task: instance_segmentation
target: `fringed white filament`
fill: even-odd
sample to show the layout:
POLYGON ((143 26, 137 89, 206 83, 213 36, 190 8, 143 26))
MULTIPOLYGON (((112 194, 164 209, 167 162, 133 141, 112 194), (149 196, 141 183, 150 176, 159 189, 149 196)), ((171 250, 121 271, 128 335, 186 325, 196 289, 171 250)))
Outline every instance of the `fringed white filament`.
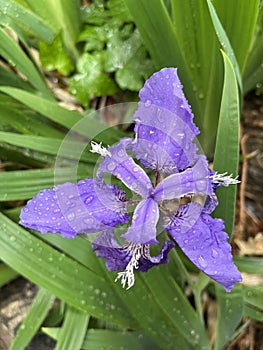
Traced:
POLYGON ((213 184, 214 183, 216 183, 225 186, 227 186, 240 183, 241 182, 237 179, 238 177, 238 176, 234 178, 231 176, 233 176, 232 174, 228 175, 227 176, 227 172, 221 174, 215 173, 215 174, 211 176, 213 184))
POLYGON ((130 244, 127 248, 127 250, 131 251, 132 250, 133 251, 131 260, 130 261, 127 265, 124 271, 118 273, 115 282, 121 279, 121 284, 123 288, 125 288, 127 283, 127 287, 126 290, 130 289, 134 284, 135 282, 134 269, 138 269, 139 267, 139 260, 142 255, 143 247, 141 244, 130 244))
POLYGON ((99 144, 94 141, 91 141, 91 145, 92 149, 89 151, 92 153, 97 153, 104 157, 107 156, 111 157, 111 153, 106 148, 102 146, 102 142, 99 143, 99 144))

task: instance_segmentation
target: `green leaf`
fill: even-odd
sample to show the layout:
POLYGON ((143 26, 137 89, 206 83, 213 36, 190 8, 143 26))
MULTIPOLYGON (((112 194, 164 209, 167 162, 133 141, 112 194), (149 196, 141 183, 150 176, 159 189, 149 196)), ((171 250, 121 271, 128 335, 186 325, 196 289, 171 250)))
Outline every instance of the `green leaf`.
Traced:
MULTIPOLYGON (((0 256, 5 263, 34 283, 40 286, 75 308, 88 314, 124 328, 132 328, 136 326, 136 323, 129 313, 119 297, 103 277, 91 271, 87 268, 60 252, 54 249, 36 237, 20 227, 2 214, 0 214, 0 256)), ((75 244, 73 239, 72 244, 75 244)))
POLYGON ((69 55, 65 49, 61 32, 56 36, 51 43, 47 43, 43 41, 39 43, 39 49, 40 59, 43 66, 46 70, 50 71, 54 70, 58 70, 62 75, 67 76, 74 70, 74 66, 69 55))
POLYGON ((70 92, 77 97, 77 98, 84 106, 88 106, 90 99, 96 96, 100 96, 111 95, 115 93, 118 89, 113 80, 109 79, 111 78, 103 72, 104 57, 103 52, 95 52, 94 54, 84 53, 78 61, 77 66, 78 74, 76 74, 71 78, 69 82, 70 92))
POLYGON ((201 130, 199 140, 207 156, 212 157, 218 119, 222 86, 222 74, 223 68, 219 50, 218 40, 214 31, 211 21, 208 9, 204 1, 191 1, 171 0, 171 17, 163 1, 157 0, 151 1, 151 6, 147 0, 139 0, 135 2, 131 0, 124 0, 127 5, 142 36, 144 42, 155 64, 156 70, 165 67, 177 67, 179 77, 184 87, 184 92, 191 105, 195 117, 195 121, 201 130))
MULTIPOLYGON (((124 331, 121 332, 113 330, 105 329, 89 329, 84 340, 82 347, 83 350, 100 350, 103 348, 107 349, 111 348, 113 349, 134 350, 132 349, 141 350, 149 349, 154 350, 159 350, 160 348, 148 337, 142 332, 138 332, 124 331)), ((60 336, 61 330, 58 328, 42 328, 43 332, 51 337, 56 340, 60 336)))
POLYGON ((159 69, 166 65, 169 66, 176 66, 181 67, 181 74, 182 80, 189 80, 186 78, 188 73, 184 63, 184 60, 179 49, 177 39, 170 19, 162 0, 151 0, 151 6, 149 6, 149 1, 141 0, 135 2, 131 0, 125 0, 125 3, 129 9, 136 24, 144 40, 146 47, 148 48, 155 63, 156 68, 159 69))
POLYGON ((91 177, 93 177, 93 166, 90 167, 86 166, 80 166, 78 170, 77 179, 75 178, 76 174, 76 168, 68 167, 56 169, 56 175, 53 168, 49 169, 24 170, 18 171, 0 172, 0 181, 1 185, 0 190, 0 201, 18 200, 31 198, 39 192, 40 190, 53 187, 55 183, 75 182, 80 179, 91 177))
POLYGON ((100 27, 91 25, 87 26, 86 26, 84 30, 80 33, 78 40, 78 42, 86 42, 85 45, 85 51, 93 51, 97 50, 98 51, 103 50, 105 44, 107 40, 107 32, 105 26, 100 27))
MULTIPOLYGON (((234 178, 237 174, 239 161, 239 125, 240 121, 239 98, 237 83, 235 73, 230 61, 224 52, 222 52, 224 61, 224 68, 225 66, 223 93, 221 103, 219 120, 216 143, 215 153, 213 167, 218 173, 224 173, 233 174, 234 178)), ((226 231, 231 237, 233 229, 235 213, 236 186, 232 184, 229 188, 219 188, 217 191, 217 196, 219 201, 219 205, 216 209, 213 216, 222 218, 225 222, 225 227, 226 231)))
POLYGON ((19 274, 8 266, 3 263, 0 262, 0 287, 1 287, 14 279, 19 276, 19 274))
POLYGON ((263 287, 262 285, 254 286, 248 286, 244 285, 243 288, 243 292, 244 302, 249 305, 259 309, 263 310, 263 287))
MULTIPOLYGON (((243 73, 250 50, 254 39, 256 22, 259 9, 260 0, 242 1, 238 2, 238 9, 236 0, 220 1, 222 0, 214 0, 213 4, 221 23, 234 51, 241 73, 243 73), (242 35, 242 40, 240 40, 240 35, 242 35)), ((228 55, 229 56, 228 52, 225 50, 228 55)))
POLYGON ((253 274, 263 274, 263 259, 260 257, 241 257, 235 256, 234 259, 234 261, 240 271, 253 274))
POLYGON ((98 259, 94 253, 93 254, 92 248, 90 243, 94 240, 94 235, 91 234, 83 236, 84 235, 78 235, 74 240, 74 245, 72 245, 72 241, 64 238, 59 235, 48 234, 44 235, 36 232, 35 235, 47 242, 51 245, 61 250, 70 257, 79 262, 83 265, 87 267, 95 273, 100 274, 104 271, 98 263, 98 259))
POLYGON ((244 94, 251 90, 255 88, 256 85, 260 86, 263 81, 263 67, 262 63, 263 47, 263 7, 261 3, 258 14, 257 20, 256 27, 253 40, 253 44, 250 49, 249 56, 247 60, 245 69, 243 73, 244 87, 244 94))
POLYGON ((34 90, 28 83, 12 71, 4 68, 5 67, 0 66, 0 73, 1 79, 0 84, 2 85, 6 85, 18 88, 23 89, 30 92, 33 92, 34 90))
MULTIPOLYGON (((211 1, 212 0, 207 0, 207 2, 212 21, 217 35, 222 48, 227 55, 235 71, 237 81, 242 95, 242 83, 240 71, 238 63, 236 59, 236 57, 228 37, 218 17, 214 7, 211 1)), ((231 1, 227 3, 231 3, 231 1)), ((243 33, 243 29, 242 27, 242 31, 243 33)))
POLYGON ((58 105, 57 102, 49 101, 47 99, 16 88, 6 87, 0 87, 0 91, 5 93, 29 107, 41 114, 47 117, 51 120, 63 126, 70 128, 79 121, 81 120, 82 116, 81 114, 75 111, 70 111, 58 105))
POLYGON ((32 305, 21 325, 11 346, 10 350, 18 350, 25 349, 34 336, 37 332, 40 327, 50 308, 54 301, 55 297, 50 293, 46 290, 40 289, 34 300, 32 305))
POLYGON ((237 327, 241 321, 243 316, 243 302, 242 287, 239 283, 232 289, 231 293, 227 293, 222 286, 216 284, 216 293, 218 305, 218 315, 217 322, 216 337, 215 350, 223 349, 223 348, 232 337, 237 327))
POLYGON ((23 134, 38 135, 60 138, 60 139, 64 137, 64 134, 60 131, 54 128, 54 126, 45 118, 44 118, 34 111, 23 104, 8 96, 4 94, 0 93, 0 129, 8 131, 15 131, 23 134))
POLYGON ((16 88, 4 87, 0 87, 0 91, 4 92, 12 97, 53 121, 69 129, 72 129, 71 132, 77 133, 86 137, 87 142, 94 138, 100 141, 99 134, 103 133, 103 142, 106 144, 111 144, 119 140, 124 134, 116 129, 112 128, 96 120, 96 112, 84 116, 77 112, 68 110, 60 106, 55 102, 49 101, 46 99, 16 88))
POLYGON ((86 313, 78 310, 72 307, 69 307, 66 312, 62 327, 59 333, 57 342, 55 350, 79 350, 84 348, 82 346, 90 316, 86 313))
POLYGON ((257 321, 262 323, 263 321, 263 310, 259 310, 259 309, 252 307, 254 306, 246 305, 245 303, 244 308, 244 315, 257 321))
POLYGON ((247 316, 260 322, 263 322, 263 305, 262 301, 263 291, 262 285, 256 286, 245 286, 244 284, 243 288, 244 308, 244 314, 247 316))
MULTIPOLYGON (((0 142, 6 142, 17 146, 29 148, 35 150, 53 155, 57 155, 62 144, 62 140, 53 138, 39 136, 27 135, 20 135, 15 133, 5 132, 0 132, 0 142)), ((88 162, 95 163, 93 155, 90 153, 81 154, 87 148, 87 143, 78 142, 78 141, 69 140, 66 142, 64 142, 63 149, 64 155, 65 153, 65 158, 71 158, 77 160, 84 160, 88 162)))
POLYGON ((129 34, 129 38, 126 38, 122 31, 117 30, 110 37, 107 46, 105 65, 105 70, 110 72, 113 71, 117 71, 116 76, 116 80, 119 86, 123 89, 128 89, 134 91, 138 91, 142 87, 145 80, 151 74, 155 71, 152 62, 147 56, 147 52, 144 46, 138 31, 136 30, 129 34))
POLYGON ((110 346, 114 349, 133 350, 133 349, 140 350, 149 349, 154 350, 158 350, 159 348, 151 339, 141 332, 142 333, 136 332, 118 332, 110 330, 91 329, 87 331, 87 336, 83 345, 83 350, 98 350, 104 347, 110 346))
POLYGON ((80 31, 81 26, 80 9, 80 5, 79 1, 75 0, 45 0, 45 6, 42 5, 44 3, 33 0, 27 0, 26 3, 32 10, 36 14, 46 22, 48 22, 50 26, 55 32, 57 35, 62 29, 64 43, 67 50, 74 61, 78 58, 79 54, 75 44, 80 31))
POLYGON ((26 28, 29 32, 33 33, 38 36, 38 38, 44 41, 51 42, 53 39, 55 34, 51 27, 50 27, 48 23, 34 13, 30 11, 26 7, 19 5, 16 1, 12 0, 0 0, 0 8, 3 14, 8 16, 12 18, 15 22, 24 28, 26 28))
POLYGON ((30 84, 43 94, 47 99, 53 99, 53 96, 47 86, 43 77, 33 63, 27 56, 19 46, 4 30, 0 28, 0 53, 9 63, 9 64, 17 69, 28 78, 30 84))
POLYGON ((178 285, 169 273, 167 265, 160 268, 156 267, 141 278, 146 282, 146 283, 155 301, 156 305, 159 305, 160 309, 166 314, 168 319, 173 323, 174 329, 184 336, 185 339, 188 340, 191 345, 209 349, 209 341, 204 327, 201 320, 198 317, 196 312, 190 304, 188 299, 187 299, 178 285))

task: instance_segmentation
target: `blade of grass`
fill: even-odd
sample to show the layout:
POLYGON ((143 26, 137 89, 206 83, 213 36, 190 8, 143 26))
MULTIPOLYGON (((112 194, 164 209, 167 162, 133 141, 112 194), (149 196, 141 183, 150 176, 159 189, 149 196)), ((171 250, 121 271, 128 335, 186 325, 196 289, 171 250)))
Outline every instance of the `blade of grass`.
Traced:
POLYGON ((59 333, 55 350, 78 350, 83 349, 82 345, 87 329, 87 327, 90 317, 87 313, 82 312, 72 307, 68 307, 64 319, 63 324, 59 333))
MULTIPOLYGON (((224 77, 224 84, 220 112, 215 151, 214 162, 213 166, 215 171, 222 173, 227 172, 235 176, 237 175, 239 160, 239 125, 240 121, 239 98, 237 83, 235 73, 232 65, 229 59, 224 52, 222 52, 223 56, 225 70, 224 77)), ((214 217, 219 217, 223 219, 225 223, 225 228, 230 237, 231 237, 233 229, 235 213, 236 187, 234 185, 227 188, 219 188, 217 193, 219 204, 214 213, 214 217)))
POLYGON ((240 271, 253 274, 263 274, 263 261, 261 257, 240 257, 236 256, 235 258, 234 256, 234 261, 240 271))
POLYGON ((11 350, 18 350, 25 349, 37 332, 46 316, 48 312, 54 301, 55 297, 51 293, 44 289, 40 289, 34 300, 32 305, 21 325, 17 333, 10 349, 11 350))
MULTIPOLYGON (((5 132, 0 132, 0 142, 6 142, 16 146, 28 148, 53 155, 57 155, 59 150, 61 146, 62 140, 58 139, 46 137, 29 135, 20 135, 15 133, 5 132)), ((88 144, 77 141, 67 141, 67 143, 64 143, 64 147, 65 157, 74 159, 78 160, 83 150, 85 150, 88 144)), ((96 157, 90 153, 86 153, 82 155, 81 160, 84 161, 95 164, 96 157)))
POLYGON ((248 60, 247 58, 246 66, 243 73, 244 87, 244 92, 245 94, 249 91, 254 88, 258 85, 260 86, 263 81, 263 67, 262 63, 263 47, 263 7, 261 3, 257 19, 256 27, 253 40, 253 44, 250 50, 248 60))
POLYGON ((84 116, 79 113, 75 111, 70 111, 60 106, 55 102, 49 101, 46 99, 27 92, 19 89, 7 87, 0 87, 0 91, 5 93, 24 104, 53 121, 69 129, 74 128, 73 131, 77 132, 82 135, 86 137, 88 142, 89 138, 95 138, 101 133, 108 130, 108 133, 105 132, 103 136, 103 140, 106 144, 110 144, 114 142, 119 141, 119 138, 124 135, 123 133, 114 128, 110 128, 104 124, 95 119, 88 116, 84 116))
POLYGON ((32 62, 25 54, 16 42, 0 27, 0 53, 11 65, 17 69, 28 78, 30 84, 43 94, 47 99, 54 99, 52 94, 47 86, 43 77, 36 68, 32 62))
POLYGON ((195 98, 192 90, 192 86, 188 67, 185 61, 178 44, 178 39, 174 30, 174 28, 166 8, 162 0, 152 0, 150 4, 148 0, 138 0, 135 2, 132 0, 124 0, 143 38, 145 44, 148 49, 155 64, 157 70, 166 66, 171 67, 178 67, 179 69, 178 73, 185 87, 186 95, 191 97, 191 101, 194 110, 198 110, 198 102, 195 98))
POLYGON ((252 43, 254 39, 256 23, 260 4, 260 0, 242 1, 238 4, 238 9, 236 0, 220 1, 222 0, 214 0, 213 5, 221 22, 233 49, 240 68, 240 72, 243 73, 252 43), (242 40, 240 40, 240 35, 242 35, 242 40))
MULTIPOLYGON (((50 188, 54 186, 54 169, 50 168, 46 169, 27 170, 4 172, 0 172, 0 181, 1 185, 0 190, 0 201, 7 201, 27 199, 31 198, 35 195, 41 190, 45 188, 50 188)), ((60 183, 64 183, 69 181, 74 182, 77 180, 75 178, 76 168, 66 167, 64 168, 56 169, 56 184, 60 183)), ((78 170, 78 179, 93 177, 93 165, 90 167, 86 165, 84 166, 80 166, 78 170)))
POLYGON ((19 276, 19 274, 8 266, 3 263, 0 263, 0 287, 1 287, 14 279, 19 276))
MULTIPOLYGON (((158 350, 160 349, 153 341, 142 332, 138 332, 124 331, 121 332, 113 330, 105 329, 89 329, 86 335, 82 348, 84 350, 98 350, 105 349, 109 348, 109 345, 112 349, 139 350, 146 350, 144 349, 158 350)), ((43 332, 51 337, 56 340, 59 336, 61 332, 60 328, 42 328, 43 332)))
POLYGON ((237 327, 241 321, 243 316, 243 303, 242 286, 239 284, 235 285, 231 293, 226 293, 222 286, 216 284, 216 293, 218 304, 218 313, 216 333, 216 340, 214 350, 218 350, 223 349, 226 344, 232 337, 237 327))
POLYGON ((63 33, 63 37, 65 45, 71 56, 75 60, 78 58, 79 54, 75 44, 77 40, 81 28, 80 3, 78 0, 59 0, 55 1, 51 0, 46 0, 44 6, 40 3, 34 0, 27 0, 27 4, 29 4, 34 13, 35 13, 45 21, 49 22, 54 30, 58 33, 62 29, 63 33))
POLYGON ((211 1, 212 0, 207 0, 207 3, 212 21, 217 35, 222 48, 227 55, 235 71, 236 78, 242 95, 242 91, 243 89, 241 76, 239 66, 234 52, 228 37, 218 17, 214 7, 211 1))
POLYGON ((47 42, 51 42, 55 35, 54 31, 47 22, 46 22, 40 17, 15 1, 13 0, 0 0, 0 8, 3 14, 10 17, 17 23, 25 29, 26 27, 28 31, 35 34, 40 39, 47 42))

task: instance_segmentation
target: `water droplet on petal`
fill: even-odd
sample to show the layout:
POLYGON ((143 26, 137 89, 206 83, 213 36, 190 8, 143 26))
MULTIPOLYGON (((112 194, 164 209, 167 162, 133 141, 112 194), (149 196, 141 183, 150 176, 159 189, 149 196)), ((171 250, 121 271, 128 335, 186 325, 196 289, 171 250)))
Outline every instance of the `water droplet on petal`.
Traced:
POLYGON ((216 249, 212 249, 212 257, 215 258, 218 256, 218 251, 216 249))
POLYGON ((198 259, 198 262, 202 268, 206 268, 207 267, 207 263, 203 256, 200 255, 198 259))
POLYGON ((92 203, 92 201, 94 198, 95 197, 91 195, 89 196, 85 199, 85 204, 89 204, 91 201, 92 203))
POLYGON ((115 163, 114 162, 110 162, 107 166, 107 170, 111 172, 112 171, 115 169, 115 163))
POLYGON ((145 103, 145 107, 147 107, 151 106, 152 102, 151 100, 147 100, 145 103))
POLYGON ((72 213, 70 213, 67 215, 67 219, 70 221, 74 220, 75 219, 75 215, 72 211, 72 213))

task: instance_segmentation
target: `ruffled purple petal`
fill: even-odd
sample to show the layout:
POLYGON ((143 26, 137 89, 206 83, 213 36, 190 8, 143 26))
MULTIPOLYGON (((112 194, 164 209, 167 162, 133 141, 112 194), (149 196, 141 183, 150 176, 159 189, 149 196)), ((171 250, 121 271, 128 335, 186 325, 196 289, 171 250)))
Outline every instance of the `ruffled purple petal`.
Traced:
POLYGON ((172 173, 184 169, 190 165, 195 161, 197 148, 193 141, 199 131, 193 121, 193 115, 183 93, 181 84, 178 78, 176 69, 172 68, 165 68, 155 74, 147 80, 139 95, 140 99, 138 110, 134 113, 134 120, 136 124, 134 129, 136 136, 133 148, 137 158, 147 167, 156 170, 172 173))
POLYGON ((166 226, 167 230, 186 255, 200 270, 219 283, 223 285, 228 293, 233 287, 235 282, 240 282, 242 278, 240 273, 232 261, 231 248, 230 244, 228 242, 228 235, 223 231, 224 227, 224 222, 220 219, 215 219, 202 212, 202 207, 196 203, 192 203, 183 206, 177 215, 172 218, 171 224, 166 226), (195 216, 195 224, 193 221, 189 226, 189 217, 195 216), (201 215, 198 217, 198 212, 201 215))
POLYGON ((170 175, 159 183, 155 189, 154 194, 154 199, 158 201, 161 200, 167 200, 171 199, 180 198, 184 196, 198 193, 203 194, 212 194, 212 189, 211 180, 209 177, 209 173, 208 164, 205 156, 199 155, 198 159, 195 165, 191 168, 189 168, 182 172, 170 175))
MULTIPOLYGON (((137 245, 127 243, 127 244, 122 246, 118 244, 114 236, 113 230, 107 230, 99 235, 93 243, 92 248, 96 253, 97 256, 106 259, 106 266, 109 271, 124 270, 132 258, 134 253, 134 249, 138 249, 137 245)), ((149 250, 150 249, 149 245, 143 245, 140 247, 141 251, 141 256, 138 261, 138 266, 137 270, 143 272, 147 272, 151 268, 160 264, 164 264, 168 263, 168 254, 175 245, 172 241, 166 241, 158 255, 154 257, 151 257, 149 250)))
POLYGON ((132 220, 132 223, 127 232, 122 236, 128 241, 135 243, 142 244, 154 244, 159 242, 156 239, 156 225, 159 219, 159 215, 158 204, 151 198, 147 198, 149 199, 144 200, 139 203, 135 209, 132 220))
POLYGON ((108 229, 100 234, 95 240, 92 245, 92 249, 96 252, 97 257, 100 257, 106 259, 106 266, 109 271, 124 270, 131 259, 132 253, 128 250, 122 247, 116 240, 114 236, 114 229, 108 229))
POLYGON ((171 249, 175 246, 174 242, 170 241, 165 241, 163 246, 161 250, 157 256, 151 257, 150 254, 146 257, 147 256, 142 256, 139 261, 139 266, 138 270, 142 272, 146 272, 151 268, 155 266, 157 266, 161 264, 166 264, 169 262, 168 255, 171 249))
POLYGON ((108 149, 112 156, 106 156, 102 161, 98 169, 97 173, 99 178, 102 178, 103 174, 107 172, 113 174, 123 182, 129 189, 145 198, 151 194, 153 190, 151 182, 149 178, 145 172, 140 166, 136 164, 132 158, 127 154, 126 149, 131 143, 131 139, 124 138, 126 139, 121 139, 119 144, 113 146, 108 149))
POLYGON ((53 189, 44 190, 27 203, 26 207, 21 211, 20 220, 21 225, 37 230, 43 233, 51 232, 52 233, 59 233, 63 236, 71 238, 75 237, 79 233, 89 233, 101 231, 110 226, 115 226, 126 222, 130 219, 125 208, 125 193, 120 189, 115 186, 111 185, 98 186, 94 179, 81 180, 77 185, 71 183, 67 183, 58 186, 53 189))

